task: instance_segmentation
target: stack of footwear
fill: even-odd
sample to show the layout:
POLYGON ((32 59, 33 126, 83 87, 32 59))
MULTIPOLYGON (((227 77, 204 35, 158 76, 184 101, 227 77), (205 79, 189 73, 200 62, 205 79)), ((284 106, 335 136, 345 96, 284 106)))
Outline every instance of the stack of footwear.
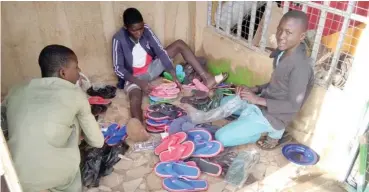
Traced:
POLYGON ((160 103, 158 104, 154 104, 149 106, 147 109, 145 114, 147 127, 146 130, 151 133, 162 133, 166 131, 172 121, 173 120, 179 117, 186 115, 186 112, 182 109, 174 105, 167 103, 160 103))
POLYGON ((158 86, 155 87, 151 92, 149 96, 151 104, 152 103, 156 103, 169 102, 175 100, 180 92, 180 90, 181 89, 177 88, 177 84, 173 82, 169 83, 163 83, 158 86))
POLYGON ((216 156, 224 149, 220 142, 212 140, 211 134, 207 131, 203 129, 194 129, 187 132, 179 132, 164 138, 160 144, 155 148, 154 153, 159 156, 160 161, 155 168, 155 171, 158 176, 167 178, 163 180, 163 187, 169 191, 201 191, 207 189, 207 182, 203 180, 193 180, 198 178, 201 171, 213 176, 218 176, 222 173, 222 169, 220 165, 208 161, 202 158, 207 158, 216 156))

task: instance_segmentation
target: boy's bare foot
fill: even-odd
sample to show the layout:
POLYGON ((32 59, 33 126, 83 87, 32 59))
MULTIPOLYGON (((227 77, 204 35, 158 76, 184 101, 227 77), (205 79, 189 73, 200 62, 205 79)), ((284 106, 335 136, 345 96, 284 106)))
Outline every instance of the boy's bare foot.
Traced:
POLYGON ((127 126, 127 134, 130 139, 135 142, 142 142, 147 141, 150 137, 142 123, 138 119, 134 118, 131 118, 127 123, 126 128, 127 126))

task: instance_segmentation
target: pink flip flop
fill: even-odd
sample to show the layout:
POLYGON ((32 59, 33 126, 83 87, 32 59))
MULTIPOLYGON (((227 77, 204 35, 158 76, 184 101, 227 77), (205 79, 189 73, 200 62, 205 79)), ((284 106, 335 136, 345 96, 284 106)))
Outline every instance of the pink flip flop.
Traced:
POLYGON ((169 161, 176 161, 185 159, 191 156, 195 150, 195 144, 191 141, 186 141, 181 144, 178 144, 173 146, 169 146, 168 150, 160 153, 159 156, 160 161, 164 162, 169 161))
POLYGON ((168 150, 169 146, 176 145, 177 145, 183 142, 187 139, 187 134, 184 132, 178 132, 178 133, 171 135, 168 136, 161 140, 163 141, 156 147, 154 151, 155 155, 159 155, 162 152, 166 150, 168 150))
POLYGON ((205 92, 209 92, 209 89, 202 83, 197 79, 195 78, 194 80, 193 78, 193 82, 195 86, 197 89, 205 92))
POLYGON ((90 105, 107 105, 111 103, 111 101, 98 96, 91 96, 93 97, 89 97, 88 100, 90 105))

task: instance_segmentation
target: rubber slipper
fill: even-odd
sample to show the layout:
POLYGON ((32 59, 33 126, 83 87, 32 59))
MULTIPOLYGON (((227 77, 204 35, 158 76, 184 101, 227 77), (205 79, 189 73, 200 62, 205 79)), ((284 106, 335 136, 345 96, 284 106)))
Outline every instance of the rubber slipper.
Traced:
POLYGON ((194 90, 192 91, 193 93, 193 97, 195 97, 197 99, 204 99, 208 98, 209 94, 208 96, 208 93, 200 90, 194 90))
POLYGON ((147 132, 155 134, 162 133, 164 133, 166 129, 166 127, 164 126, 159 127, 147 126, 146 128, 147 132))
POLYGON ((169 103, 162 103, 160 104, 156 104, 150 105, 147 109, 147 111, 151 112, 155 111, 159 111, 163 110, 168 111, 176 111, 181 110, 183 111, 183 109, 181 109, 181 108, 169 103))
POLYGON ((154 90, 159 90, 172 89, 177 88, 177 84, 173 82, 169 83, 163 83, 155 87, 154 86, 154 90))
POLYGON ((115 131, 119 128, 119 124, 115 123, 107 124, 109 123, 100 123, 100 125, 104 138, 108 137, 112 137, 115 131))
POLYGON ((127 135, 126 128, 126 126, 123 126, 121 127, 116 130, 115 131, 112 136, 109 137, 105 142, 107 145, 112 146, 119 144, 120 144, 120 142, 124 140, 127 135))
POLYGON ((164 178, 171 177, 185 177, 191 179, 195 179, 199 178, 200 174, 201 173, 199 168, 195 166, 190 166, 183 162, 159 162, 154 168, 155 174, 160 177, 164 178))
POLYGON ((202 141, 204 142, 195 143, 195 148, 196 148, 192 155, 194 157, 201 157, 206 158, 213 157, 219 154, 223 149, 223 145, 218 141, 202 141))
POLYGON ((192 81, 194 85, 195 85, 197 89, 205 92, 209 92, 209 88, 207 87, 197 79, 196 78, 192 80, 194 81, 192 81))
POLYGON ((219 164, 215 163, 213 163, 204 159, 200 158, 191 158, 190 160, 194 162, 195 162, 196 166, 200 169, 200 171, 212 176, 216 176, 214 177, 220 176, 222 172, 222 168, 219 164))
POLYGON ((169 116, 164 114, 160 112, 147 112, 146 115, 147 118, 157 121, 169 119, 171 118, 169 116))
MULTIPOLYGON (((149 95, 155 97, 158 99, 175 99, 179 96, 176 94, 171 95, 165 94, 164 94, 156 92, 153 92, 149 95)), ((155 99, 153 98, 152 98, 153 100, 155 99)))
POLYGON ((158 127, 166 125, 168 125, 170 121, 168 120, 164 120, 156 121, 151 119, 147 119, 146 122, 147 125, 151 126, 158 127))
POLYGON ((162 139, 161 143, 156 147, 154 151, 155 155, 159 155, 162 152, 166 150, 168 150, 169 146, 175 145, 179 144, 183 142, 187 139, 187 134, 184 132, 178 132, 178 133, 171 135, 162 139))
POLYGON ((106 105, 111 104, 111 101, 103 98, 99 96, 91 96, 93 97, 89 97, 88 100, 90 105, 95 105, 93 104, 102 105, 106 105))
POLYGON ((197 99, 191 96, 187 97, 182 97, 180 100, 181 103, 185 103, 193 105, 201 105, 205 104, 211 100, 209 98, 203 99, 197 99))
POLYGON ((166 178, 164 179, 162 184, 164 189, 168 191, 177 192, 188 192, 205 191, 208 189, 208 185, 207 181, 203 180, 192 180, 184 178, 172 177, 170 178, 166 178))
POLYGON ((200 142, 203 141, 210 141, 212 140, 212 136, 211 133, 204 129, 194 129, 187 131, 188 139, 188 140, 192 141, 196 143, 200 141, 200 142))
POLYGON ((176 161, 185 159, 191 156, 195 150, 195 144, 191 141, 185 141, 185 142, 175 145, 169 145, 168 150, 160 153, 159 156, 160 161, 164 162, 165 161, 176 161))

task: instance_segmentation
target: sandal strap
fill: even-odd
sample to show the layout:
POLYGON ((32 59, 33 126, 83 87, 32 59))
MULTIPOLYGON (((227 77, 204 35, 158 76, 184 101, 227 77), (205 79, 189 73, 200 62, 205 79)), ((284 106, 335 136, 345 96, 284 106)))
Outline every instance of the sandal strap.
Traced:
POLYGON ((194 190, 195 188, 187 182, 190 181, 184 177, 174 177, 170 179, 173 181, 171 182, 182 188, 188 190, 194 190))

